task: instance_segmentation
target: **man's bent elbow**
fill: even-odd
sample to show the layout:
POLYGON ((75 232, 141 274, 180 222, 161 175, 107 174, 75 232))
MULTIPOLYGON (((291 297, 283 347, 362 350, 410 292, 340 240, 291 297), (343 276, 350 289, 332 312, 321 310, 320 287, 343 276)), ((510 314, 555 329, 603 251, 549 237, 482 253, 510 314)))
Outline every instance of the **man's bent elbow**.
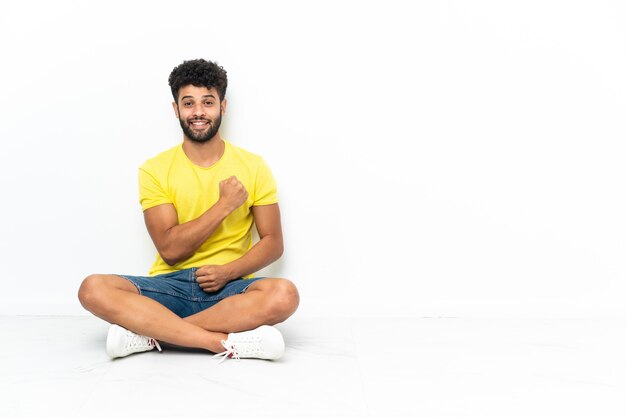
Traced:
POLYGON ((174 260, 161 256, 161 257, 165 263, 171 267, 178 263, 176 262, 178 261, 174 260))
POLYGON ((164 251, 159 251, 159 255, 160 255, 164 262, 170 266, 173 266, 179 262, 184 260, 185 258, 183 257, 179 254, 175 254, 171 251, 163 250, 164 251))
POLYGON ((281 241, 277 243, 275 249, 275 261, 281 258, 284 252, 284 247, 282 241, 281 241))

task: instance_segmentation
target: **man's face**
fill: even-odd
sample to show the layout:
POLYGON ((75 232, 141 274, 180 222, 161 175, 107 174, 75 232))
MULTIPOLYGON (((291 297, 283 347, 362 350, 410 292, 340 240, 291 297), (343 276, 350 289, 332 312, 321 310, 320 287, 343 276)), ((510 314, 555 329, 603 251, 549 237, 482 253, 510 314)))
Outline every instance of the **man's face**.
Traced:
POLYGON ((220 103, 218 94, 216 88, 197 87, 192 85, 188 85, 180 88, 178 95, 178 102, 173 103, 175 112, 185 136, 190 140, 199 143, 203 143, 212 139, 218 132, 221 122, 222 115, 225 109, 226 101, 220 103))

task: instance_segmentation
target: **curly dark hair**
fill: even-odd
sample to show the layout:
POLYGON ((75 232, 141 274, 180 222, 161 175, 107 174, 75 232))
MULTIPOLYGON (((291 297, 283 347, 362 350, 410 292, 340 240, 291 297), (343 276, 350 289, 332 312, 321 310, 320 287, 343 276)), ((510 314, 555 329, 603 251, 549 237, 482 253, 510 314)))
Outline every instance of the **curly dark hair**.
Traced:
POLYGON ((209 61, 202 59, 194 59, 185 61, 173 69, 169 77, 169 83, 175 102, 178 102, 178 93, 180 88, 191 84, 197 87, 205 87, 210 88, 215 87, 218 93, 221 102, 224 98, 226 93, 227 83, 227 74, 225 70, 215 62, 209 61))

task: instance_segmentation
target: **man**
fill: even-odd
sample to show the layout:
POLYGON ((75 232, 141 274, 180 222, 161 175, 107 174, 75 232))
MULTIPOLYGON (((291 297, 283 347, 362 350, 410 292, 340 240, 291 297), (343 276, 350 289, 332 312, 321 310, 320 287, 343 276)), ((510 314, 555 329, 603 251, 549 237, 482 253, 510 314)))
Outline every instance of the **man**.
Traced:
POLYGON ((283 240, 275 184, 270 170, 261 158, 222 139, 219 129, 227 104, 225 97, 227 82, 226 72, 215 63, 199 59, 184 62, 171 72, 169 83, 174 98, 173 107, 183 131, 183 142, 145 162, 139 169, 140 200, 147 228, 158 252, 148 277, 102 274, 89 275, 81 284, 78 295, 81 303, 88 311, 112 324, 107 337, 107 353, 113 358, 153 349, 161 341, 181 346, 206 349, 223 357, 277 359, 284 353, 284 343, 280 332, 272 326, 285 320, 296 311, 300 297, 293 283, 285 279, 269 278, 252 278, 252 273, 270 264, 283 254, 283 240), (252 246, 251 229, 255 223, 260 240, 252 246))

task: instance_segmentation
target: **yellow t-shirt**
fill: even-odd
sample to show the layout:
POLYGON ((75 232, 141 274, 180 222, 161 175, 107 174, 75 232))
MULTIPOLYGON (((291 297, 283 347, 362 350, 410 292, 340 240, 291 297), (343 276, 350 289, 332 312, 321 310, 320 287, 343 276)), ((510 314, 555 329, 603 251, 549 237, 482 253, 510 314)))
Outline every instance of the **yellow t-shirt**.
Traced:
POLYGON ((143 211, 161 204, 172 203, 177 211, 179 224, 196 219, 216 203, 219 198, 219 182, 234 175, 242 183, 250 195, 245 203, 229 215, 215 231, 190 258, 171 266, 164 262, 159 253, 149 272, 150 276, 206 265, 222 265, 242 257, 252 247, 252 234, 253 216, 250 207, 277 203, 277 193, 275 181, 268 166, 261 157, 224 141, 225 145, 224 153, 218 162, 209 167, 205 168, 193 164, 183 151, 182 143, 146 161, 139 169, 139 183, 140 201, 143 211))

